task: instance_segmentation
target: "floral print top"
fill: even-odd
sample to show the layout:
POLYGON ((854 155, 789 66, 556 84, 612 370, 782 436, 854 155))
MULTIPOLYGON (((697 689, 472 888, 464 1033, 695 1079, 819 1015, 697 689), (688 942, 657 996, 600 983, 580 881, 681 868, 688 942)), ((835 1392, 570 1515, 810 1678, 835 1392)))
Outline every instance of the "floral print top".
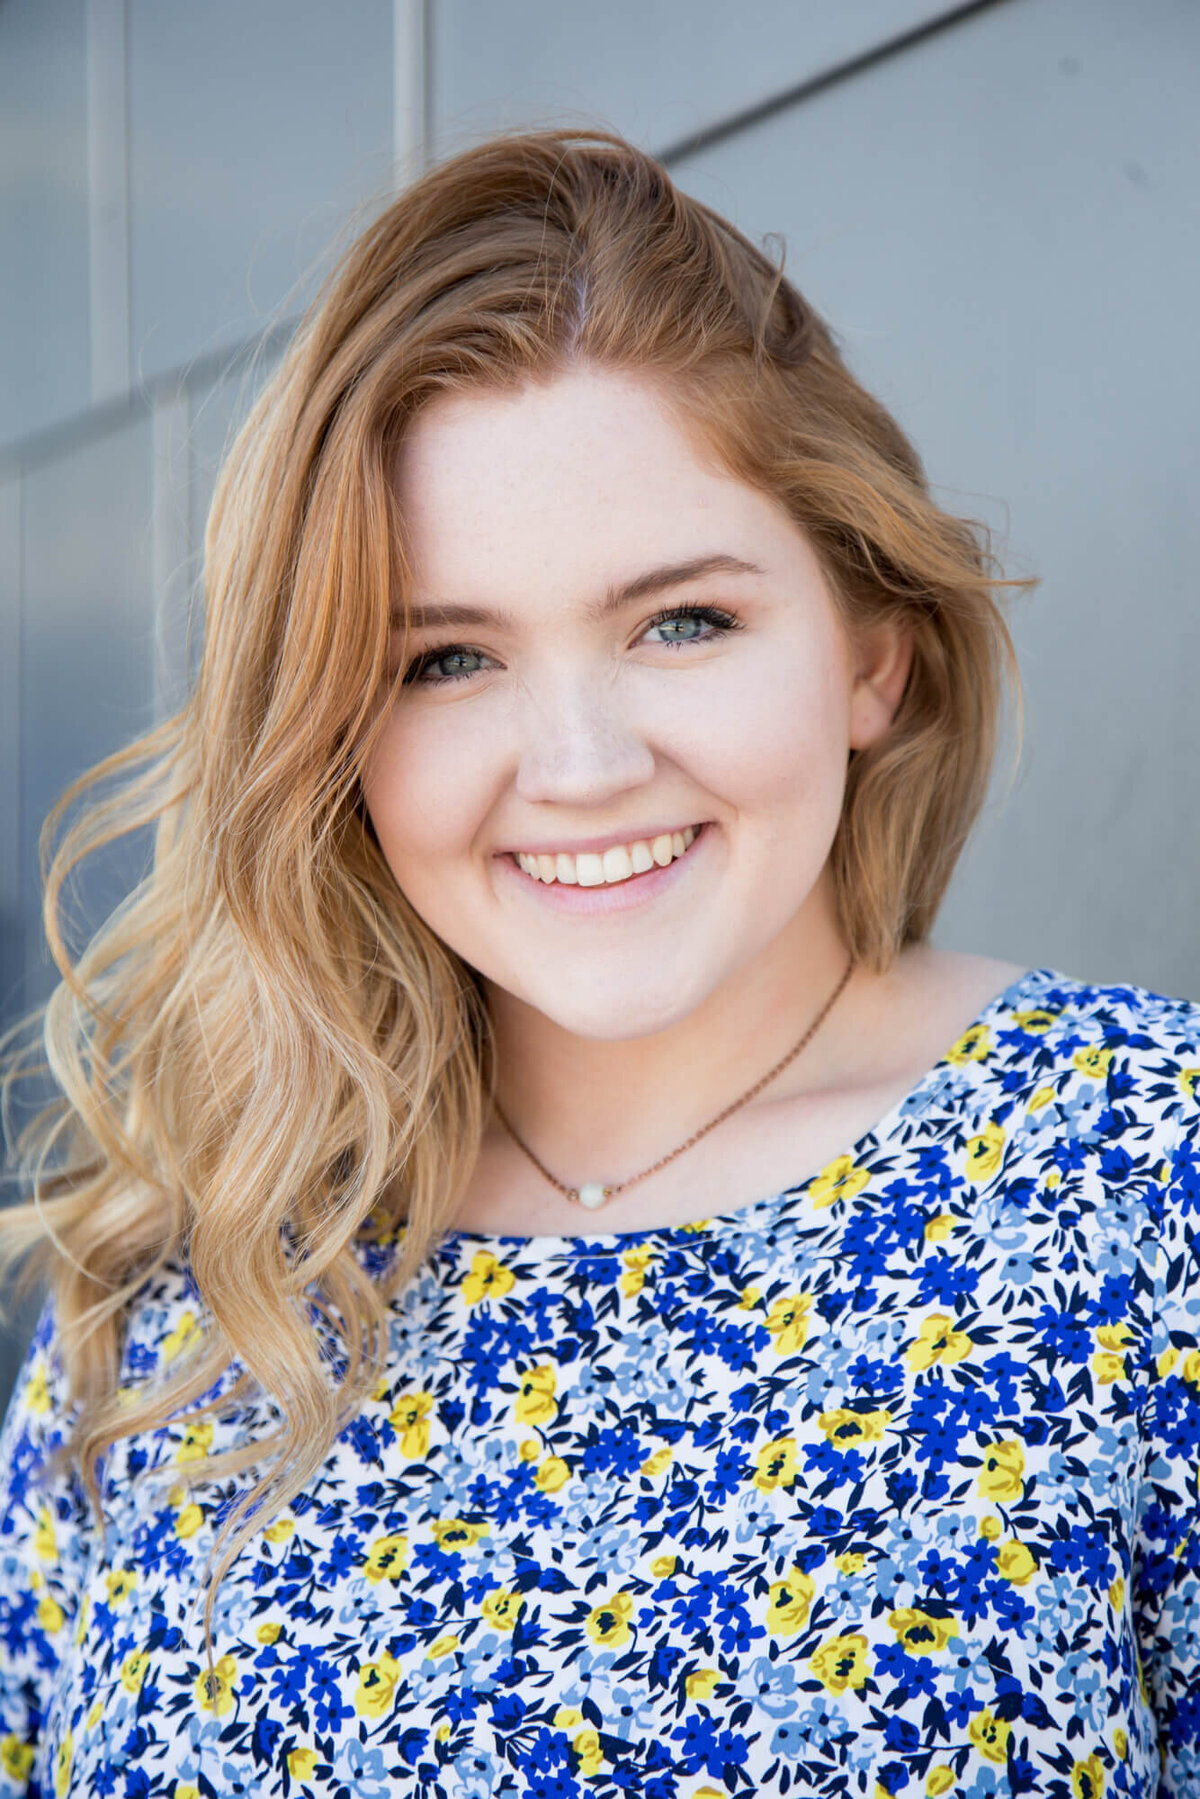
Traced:
MULTIPOLYGON (((72 1482, 42 1472, 66 1425, 52 1311, 43 1314, 0 1444, 0 1794, 188 1799, 283 1795, 700 1799, 727 1794, 862 1795, 866 1799, 1200 1795, 1200 1008, 1126 987, 1092 988, 1039 969, 1010 986, 878 1126, 822 1171, 786 1192, 688 1227, 572 1238, 450 1234, 393 1308, 388 1373, 306 1491, 245 1548, 218 1592, 212 1672, 203 1658, 199 1569, 236 1482, 180 1487, 177 1470, 264 1430, 268 1414, 250 1402, 199 1423, 180 1417, 113 1450, 103 1472, 104 1540, 72 1482)), ((182 1268, 148 1284, 129 1321, 123 1381, 152 1380, 204 1327, 204 1308, 182 1268)), ((396 1245, 364 1238, 360 1254, 377 1271, 396 1245)))

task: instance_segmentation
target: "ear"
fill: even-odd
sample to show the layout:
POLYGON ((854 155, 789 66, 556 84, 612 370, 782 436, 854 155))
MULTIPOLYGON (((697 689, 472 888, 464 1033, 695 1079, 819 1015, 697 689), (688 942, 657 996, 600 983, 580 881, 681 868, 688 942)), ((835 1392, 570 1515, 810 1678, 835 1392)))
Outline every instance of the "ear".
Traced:
POLYGON ((914 654, 911 629, 903 619, 891 618, 857 630, 852 639, 853 677, 850 705, 850 747, 855 750, 865 749, 880 740, 891 726, 907 685, 914 654))

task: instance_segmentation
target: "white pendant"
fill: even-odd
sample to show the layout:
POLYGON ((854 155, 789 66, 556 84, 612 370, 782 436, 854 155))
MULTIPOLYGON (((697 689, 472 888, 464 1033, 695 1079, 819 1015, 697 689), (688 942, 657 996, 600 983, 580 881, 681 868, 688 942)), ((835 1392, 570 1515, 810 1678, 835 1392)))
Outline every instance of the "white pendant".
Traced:
POLYGON ((577 1191, 577 1197, 580 1204, 587 1209, 595 1209, 603 1205, 608 1195, 608 1190, 603 1184, 595 1182, 589 1182, 581 1185, 577 1191))

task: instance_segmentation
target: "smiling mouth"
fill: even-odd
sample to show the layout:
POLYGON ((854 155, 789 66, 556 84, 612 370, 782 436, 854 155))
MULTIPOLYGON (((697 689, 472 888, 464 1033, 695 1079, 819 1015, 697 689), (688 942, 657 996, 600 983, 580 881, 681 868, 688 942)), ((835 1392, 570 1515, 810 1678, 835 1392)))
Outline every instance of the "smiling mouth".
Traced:
POLYGON ((696 840, 703 826, 691 825, 682 830, 612 846, 601 853, 514 854, 513 859, 524 874, 546 885, 558 884, 588 888, 621 884, 656 868, 663 868, 683 856, 696 840))

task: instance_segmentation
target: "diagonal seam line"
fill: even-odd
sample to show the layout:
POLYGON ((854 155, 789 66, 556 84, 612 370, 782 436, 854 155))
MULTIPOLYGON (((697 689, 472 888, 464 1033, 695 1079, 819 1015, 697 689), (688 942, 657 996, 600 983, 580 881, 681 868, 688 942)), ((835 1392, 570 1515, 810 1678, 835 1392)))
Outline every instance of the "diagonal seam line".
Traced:
POLYGON ((685 136, 651 154, 666 165, 684 159, 810 99, 985 12, 1007 3, 1007 0, 970 0, 920 25, 885 40, 782 91, 685 136))

